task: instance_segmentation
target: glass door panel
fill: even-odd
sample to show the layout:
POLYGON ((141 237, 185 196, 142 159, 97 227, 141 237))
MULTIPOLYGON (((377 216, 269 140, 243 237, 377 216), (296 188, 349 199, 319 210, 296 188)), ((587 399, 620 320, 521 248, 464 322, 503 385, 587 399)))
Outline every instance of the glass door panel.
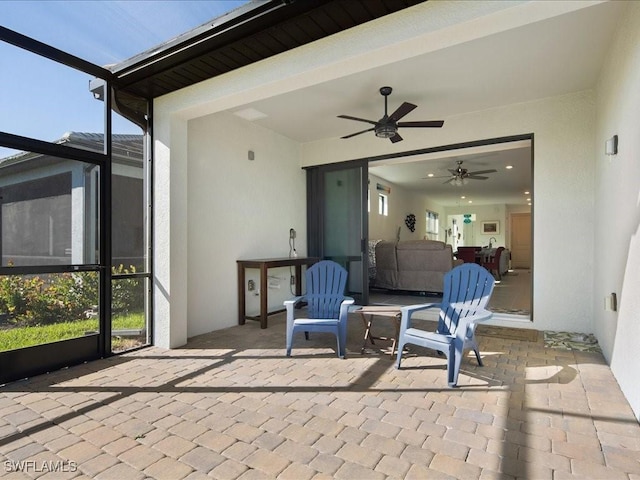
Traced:
POLYGON ((335 261, 345 267, 349 273, 348 282, 348 294, 356 299, 357 303, 366 304, 368 300, 368 286, 367 267, 364 261, 366 257, 363 247, 366 243, 367 219, 365 207, 366 197, 366 174, 366 167, 359 166, 350 168, 328 169, 323 173, 323 223, 322 227, 323 237, 323 257, 335 261))

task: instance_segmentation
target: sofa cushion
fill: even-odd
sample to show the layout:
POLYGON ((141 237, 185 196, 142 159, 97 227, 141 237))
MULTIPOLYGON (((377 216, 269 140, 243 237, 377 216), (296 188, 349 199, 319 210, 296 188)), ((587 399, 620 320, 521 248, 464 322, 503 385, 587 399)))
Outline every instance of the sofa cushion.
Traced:
POLYGON ((376 263, 376 278, 375 283, 376 287, 393 289, 396 288, 397 282, 398 268, 396 256, 396 242, 386 241, 377 242, 375 249, 376 263))
POLYGON ((447 246, 444 242, 432 240, 411 240, 409 241, 404 241, 397 243, 397 250, 442 250, 447 246))

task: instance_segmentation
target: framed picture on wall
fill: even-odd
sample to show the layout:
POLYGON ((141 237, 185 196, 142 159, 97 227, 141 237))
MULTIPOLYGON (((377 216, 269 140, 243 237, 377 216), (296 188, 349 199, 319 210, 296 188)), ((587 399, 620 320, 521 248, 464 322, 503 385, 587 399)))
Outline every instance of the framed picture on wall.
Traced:
POLYGON ((488 234, 495 235, 499 234, 499 221, 482 221, 481 224, 482 230, 482 234, 488 234))

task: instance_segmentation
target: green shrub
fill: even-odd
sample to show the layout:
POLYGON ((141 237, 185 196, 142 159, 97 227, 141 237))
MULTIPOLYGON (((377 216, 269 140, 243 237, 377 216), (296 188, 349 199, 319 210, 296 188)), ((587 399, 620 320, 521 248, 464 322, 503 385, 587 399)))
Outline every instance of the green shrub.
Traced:
MULTIPOLYGON (((0 313, 5 313, 10 318, 12 323, 22 325, 37 325, 52 324, 86 317, 96 312, 99 301, 99 275, 94 272, 77 272, 38 276, 24 275, 8 275, 0 277, 0 313)), ((123 315, 144 310, 144 296, 141 287, 142 278, 123 278, 112 282, 112 309, 114 315, 123 315)), ((135 273, 135 266, 127 269, 121 265, 112 269, 114 274, 135 273)))

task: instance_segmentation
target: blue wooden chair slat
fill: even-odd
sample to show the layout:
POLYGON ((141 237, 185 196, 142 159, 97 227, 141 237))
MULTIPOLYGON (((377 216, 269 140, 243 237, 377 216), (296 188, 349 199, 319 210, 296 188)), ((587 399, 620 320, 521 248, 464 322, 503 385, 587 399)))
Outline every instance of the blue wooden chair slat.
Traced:
POLYGON ((461 362, 464 352, 470 349, 474 351, 478 364, 482 366, 479 348, 474 334, 477 323, 491 319, 492 313, 485 308, 494 289, 494 278, 486 269, 474 263, 465 263, 454 268, 445 274, 442 302, 409 306, 401 308, 402 314, 396 367, 400 368, 404 348, 406 344, 413 344, 439 351, 447 356, 447 380, 450 387, 456 386, 461 362), (412 327, 411 317, 413 313, 430 308, 440 308, 437 328, 434 333, 412 327))
POLYGON ((354 299, 344 295, 347 279, 347 271, 334 261, 323 260, 308 268, 305 275, 307 293, 303 296, 288 300, 284 302, 287 312, 286 341, 286 354, 290 357, 294 334, 298 332, 304 332, 307 339, 309 332, 329 332, 335 334, 337 341, 337 352, 339 357, 345 358, 348 305, 354 304, 354 299), (303 301, 307 302, 307 318, 295 318, 295 305, 303 301))

